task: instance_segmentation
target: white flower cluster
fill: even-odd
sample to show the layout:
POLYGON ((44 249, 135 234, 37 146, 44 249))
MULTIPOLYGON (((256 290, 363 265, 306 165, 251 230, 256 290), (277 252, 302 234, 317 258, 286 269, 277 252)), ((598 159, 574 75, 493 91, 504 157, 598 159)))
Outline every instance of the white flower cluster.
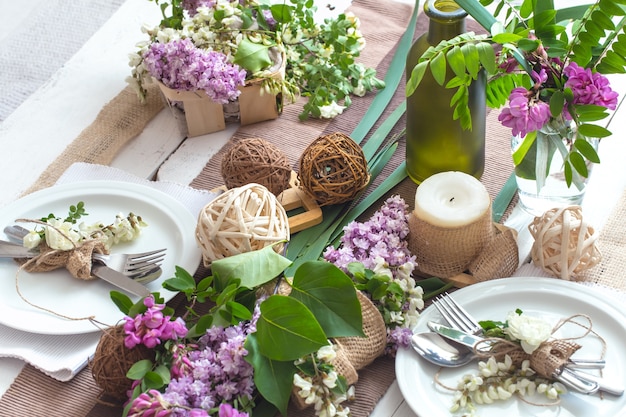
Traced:
POLYGON ((147 225, 140 217, 132 213, 125 217, 121 213, 116 215, 114 222, 112 224, 106 225, 100 222, 89 224, 82 222, 77 227, 73 223, 57 218, 47 219, 47 225, 43 226, 43 232, 35 230, 27 234, 24 238, 23 245, 30 249, 37 248, 44 238, 46 243, 50 248, 58 250, 70 250, 80 245, 83 241, 93 239, 100 240, 108 251, 112 246, 119 243, 131 241, 138 237, 141 232, 141 228, 147 225))
MULTIPOLYGON (((397 311, 390 311, 390 315, 392 322, 404 328, 414 328, 417 324, 420 315, 419 310, 424 309, 423 288, 417 285, 415 279, 410 276, 415 267, 415 263, 411 261, 406 262, 395 269, 395 275, 386 261, 381 257, 375 257, 374 273, 387 276, 403 290, 405 296, 395 300, 396 303, 401 303, 404 305, 397 305, 397 311), (403 304, 407 303, 408 307, 403 304)), ((380 301, 388 303, 392 300, 386 298, 380 301)))
MULTIPOLYGON (((314 406, 316 415, 320 417, 348 417, 350 414, 350 409, 342 405, 343 402, 354 399, 354 386, 349 387, 346 393, 337 393, 337 385, 339 376, 336 371, 332 370, 326 372, 321 370, 319 365, 328 365, 332 368, 331 362, 336 358, 336 353, 334 345, 330 344, 319 349, 315 356, 316 372, 314 376, 305 376, 295 373, 293 384, 300 390, 296 393, 304 400, 305 404, 314 406)), ((305 360, 304 358, 296 361, 296 365, 303 364, 305 360)))
POLYGON ((523 349, 526 353, 531 354, 544 342, 548 340, 552 332, 552 326, 546 321, 540 318, 529 316, 525 314, 520 314, 516 312, 510 312, 507 318, 507 326, 504 330, 505 334, 513 341, 519 341, 523 349))
POLYGON ((552 401, 557 400, 560 395, 567 392, 566 388, 560 383, 551 381, 537 375, 530 367, 530 362, 526 359, 518 369, 514 364, 507 354, 503 362, 498 362, 493 356, 486 361, 482 361, 478 363, 479 369, 478 374, 465 374, 459 382, 453 399, 453 403, 450 412, 465 411, 464 416, 474 416, 476 411, 476 405, 485 404, 491 404, 497 401, 506 401, 514 395, 525 397, 540 394, 552 401))

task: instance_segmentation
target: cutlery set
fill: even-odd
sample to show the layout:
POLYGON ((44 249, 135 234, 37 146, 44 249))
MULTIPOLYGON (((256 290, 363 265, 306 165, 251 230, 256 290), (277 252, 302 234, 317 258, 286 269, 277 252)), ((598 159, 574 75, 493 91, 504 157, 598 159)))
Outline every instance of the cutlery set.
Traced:
MULTIPOLYGON (((418 333, 414 334, 411 341, 414 349, 422 357, 432 363, 444 367, 457 367, 465 365, 478 358, 474 351, 484 351, 489 349, 489 341, 482 337, 482 330, 478 322, 448 295, 437 300, 433 303, 450 326, 432 321, 426 323, 432 332, 418 333)), ((605 365, 605 360, 597 360, 575 359, 571 358, 564 366, 554 372, 553 377, 571 389, 586 394, 593 394, 600 391, 617 396, 623 395, 624 387, 613 385, 601 377, 580 370, 583 369, 602 369, 605 365)))
MULTIPOLYGON (((165 248, 141 253, 129 254, 116 254, 106 255, 93 253, 92 258, 92 264, 91 273, 95 276, 104 280, 125 291, 137 296, 144 297, 150 294, 150 290, 144 285, 158 278, 162 274, 161 264, 165 255, 165 248)), ((38 251, 28 249, 21 244, 23 238, 29 231, 19 226, 7 226, 3 232, 17 243, 0 240, 0 258, 31 258, 38 255, 38 251)))

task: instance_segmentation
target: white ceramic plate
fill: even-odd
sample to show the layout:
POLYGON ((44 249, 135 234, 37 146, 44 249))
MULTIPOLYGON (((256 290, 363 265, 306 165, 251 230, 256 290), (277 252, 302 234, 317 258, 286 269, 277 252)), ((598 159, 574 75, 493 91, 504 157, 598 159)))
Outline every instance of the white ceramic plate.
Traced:
MULTIPOLYGON (((454 292, 453 298, 461 304, 478 320, 505 320, 507 313, 519 308, 526 313, 542 317, 555 323, 560 319, 576 314, 587 314, 592 320, 594 329, 607 343, 606 366, 603 377, 626 387, 626 316, 616 300, 599 291, 576 283, 547 278, 506 278, 475 284, 454 292)), ((439 368, 427 362, 411 349, 401 349, 396 357, 396 376, 401 391, 408 405, 420 417, 451 417, 452 394, 434 383, 433 377, 439 368)), ((516 399, 478 407, 478 414, 482 417, 525 416, 555 417, 606 416, 618 417, 626 415, 626 395, 619 397, 605 395, 603 400, 599 395, 587 396, 575 393, 563 394, 560 406, 542 407, 526 404, 516 399)), ((464 367, 445 369, 441 379, 449 386, 454 386, 463 374, 476 372, 477 366, 475 362, 464 367)), ((583 346, 574 356, 597 358, 601 344, 596 337, 589 336, 578 343, 583 346)), ((430 320, 445 322, 433 305, 424 310, 414 333, 428 331, 426 323, 430 320)), ((572 326, 562 332, 559 337, 573 336, 572 326)))
MULTIPOLYGON (((112 247, 112 253, 135 253, 163 248, 167 248, 166 256, 162 265, 163 272, 160 278, 147 285, 150 291, 158 291, 168 300, 175 294, 163 289, 161 284, 164 280, 174 276, 175 266, 180 266, 194 274, 202 256, 195 240, 196 219, 185 207, 169 195, 147 186, 132 183, 105 181, 90 181, 65 184, 39 191, 18 200, 0 210, 0 230, 20 218, 36 219, 52 213, 60 217, 66 217, 70 205, 83 201, 88 215, 82 219, 89 224, 100 221, 106 224, 112 222, 117 213, 127 214, 131 212, 141 216, 148 224, 134 241, 112 247)), ((72 277, 65 269, 44 273, 29 273, 21 271, 18 279, 20 291, 29 302, 69 317, 79 318, 93 315, 98 321, 111 325, 116 324, 123 316, 109 296, 111 290, 122 291, 102 280, 83 281, 72 277)), ((53 335, 86 333, 99 330, 87 320, 68 320, 29 305, 18 294, 15 287, 17 264, 11 259, 0 259, 0 323, 13 328, 28 332, 53 335)), ((0 231, 0 237, 7 241, 7 236, 0 231)), ((32 229, 35 224, 21 224, 32 229)), ((139 298, 135 296, 130 296, 136 302, 139 298)))

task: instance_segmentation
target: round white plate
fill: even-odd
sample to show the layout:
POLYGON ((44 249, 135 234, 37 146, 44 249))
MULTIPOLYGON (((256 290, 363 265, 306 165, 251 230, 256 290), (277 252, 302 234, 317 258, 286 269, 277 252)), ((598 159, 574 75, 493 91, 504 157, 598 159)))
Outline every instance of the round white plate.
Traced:
MULTIPOLYGON (((148 224, 134 241, 113 246, 112 253, 136 253, 163 248, 167 249, 160 278, 146 285, 151 292, 159 291, 166 300, 172 299, 174 293, 164 290, 161 285, 164 280, 174 276, 176 266, 180 266, 193 274, 199 265, 201 253, 195 242, 196 219, 183 205, 167 194, 147 186, 131 183, 107 181, 91 181, 65 184, 45 189, 23 197, 0 210, 0 230, 15 223, 18 218, 37 219, 52 213, 59 217, 66 217, 70 205, 83 201, 88 215, 79 220, 90 224, 99 221, 109 225, 118 213, 125 215, 132 212, 142 217, 148 224)), ((22 294, 29 302, 68 317, 78 318, 90 316, 108 325, 114 325, 124 316, 110 298, 110 290, 123 291, 100 279, 85 281, 74 278, 64 269, 43 273, 29 273, 21 271, 18 278, 19 287, 22 294)), ((59 335, 86 333, 100 330, 88 320, 69 320, 34 307, 25 302, 16 291, 16 273, 19 266, 11 259, 0 259, 0 323, 13 328, 34 333, 59 335)), ((35 224, 19 223, 32 230, 35 224)), ((0 231, 0 238, 7 240, 7 236, 0 231)), ((129 295, 136 302, 139 297, 129 295)))
MULTIPOLYGON (((626 316, 616 301, 602 292, 576 283, 550 278, 506 278, 483 282, 460 289, 452 294, 453 298, 478 320, 505 320, 508 313, 518 308, 526 313, 545 318, 554 323, 575 314, 586 314, 592 319, 593 329, 607 342, 606 363, 603 376, 614 383, 626 386, 626 316)), ((400 349, 396 359, 396 375, 399 387, 408 405, 420 417, 453 417, 449 410, 452 403, 452 393, 435 384, 433 378, 439 367, 429 363, 411 349, 400 349)), ((603 399, 598 395, 587 396, 571 392, 563 395, 559 406, 541 407, 527 404, 517 399, 478 406, 478 414, 482 417, 525 416, 555 417, 606 416, 618 417, 626 415, 626 395, 619 397, 604 395, 603 399)), ((448 386, 454 386, 463 374, 477 372, 477 366, 475 362, 460 368, 448 368, 443 371, 441 380, 448 386)), ((589 336, 577 342, 583 346, 573 357, 599 358, 601 343, 593 336, 589 336)), ((428 331, 427 322, 431 320, 446 323, 434 306, 429 306, 421 315, 418 326, 414 329, 415 333, 428 331)), ((570 326, 557 336, 562 337, 580 335, 580 331, 570 326)))

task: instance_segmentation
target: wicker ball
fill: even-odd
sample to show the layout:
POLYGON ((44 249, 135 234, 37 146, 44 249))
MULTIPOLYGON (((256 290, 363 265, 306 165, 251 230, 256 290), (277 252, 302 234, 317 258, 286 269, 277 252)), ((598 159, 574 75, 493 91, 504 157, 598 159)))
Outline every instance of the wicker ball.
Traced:
POLYGON ((309 145, 304 151, 300 158, 298 174, 301 186, 305 192, 317 201, 321 206, 343 203, 353 199, 369 184, 370 176, 367 167, 367 161, 360 146, 347 135, 340 133, 334 133, 327 135, 321 136, 309 145))
POLYGON ((116 326, 105 331, 101 337, 96 349, 91 365, 92 374, 97 385, 102 391, 103 394, 117 400, 124 400, 128 399, 127 393, 130 389, 133 381, 127 378, 126 374, 133 364, 144 359, 154 359, 154 351, 142 345, 138 345, 132 349, 128 349, 124 344, 124 340, 125 334, 123 326, 116 326))
MULTIPOLYGON (((213 200, 202 209, 199 215, 196 231, 196 240, 202 250, 204 266, 209 266, 213 261, 242 253, 253 251, 278 242, 289 240, 290 235, 288 219, 286 212, 275 196, 264 186, 254 183, 230 189, 213 200)), ((281 253, 284 245, 274 245, 275 251, 281 253)))
POLYGON ((563 208, 555 208, 547 211, 540 217, 536 217, 529 226, 529 230, 535 241, 531 250, 532 261, 538 266, 560 278, 566 280, 575 279, 579 273, 594 266, 600 262, 601 256, 599 249, 595 245, 596 238, 593 228, 584 221, 582 214, 582 208, 578 206, 571 206, 563 208))
POLYGON ((273 144, 259 138, 249 138, 240 141, 229 149, 223 156, 221 168, 221 173, 227 188, 235 188, 251 183, 256 183, 264 186, 275 195, 279 195, 283 191, 289 187, 291 168, 287 156, 273 144))

